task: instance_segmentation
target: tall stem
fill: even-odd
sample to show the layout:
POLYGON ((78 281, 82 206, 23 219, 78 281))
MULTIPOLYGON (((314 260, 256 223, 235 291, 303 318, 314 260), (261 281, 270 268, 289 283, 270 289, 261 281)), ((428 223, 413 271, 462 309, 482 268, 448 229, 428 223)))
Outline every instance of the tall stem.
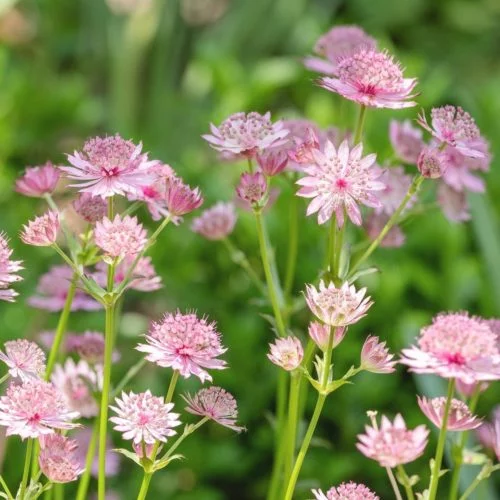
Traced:
POLYGON ((143 500, 146 498, 149 487, 153 474, 152 472, 147 473, 145 471, 141 485, 141 487, 137 497, 137 500, 143 500))
POLYGON ((297 429, 298 411, 300 391, 300 382, 301 376, 300 372, 291 372, 288 412, 288 421, 286 435, 283 441, 286 447, 286 451, 284 459, 284 481, 286 482, 290 476, 293 467, 294 461, 297 429))
POLYGON ((394 492, 395 496, 397 500, 402 500, 402 498, 397 482, 395 478, 392 470, 390 467, 386 467, 386 471, 388 475, 391 486, 394 492))
MULTIPOLYGON (((292 194, 288 208, 289 212, 289 226, 288 231, 289 235, 287 261, 284 288, 284 293, 285 297, 290 297, 292 291, 296 268, 298 249, 298 231, 299 207, 298 198, 293 192, 292 194)), ((295 181, 297 175, 294 175, 293 180, 295 181)))
POLYGON ((414 495, 410 480, 403 466, 402 465, 398 465, 398 471, 405 488, 405 491, 407 496, 407 500, 414 500, 414 495))
POLYGON ((30 437, 27 442, 27 445, 23 473, 20 488, 19 498, 22 500, 24 499, 26 489, 30 470, 30 464, 33 453, 33 447, 34 439, 30 437))
POLYGON ((362 105, 360 105, 358 117, 353 141, 353 145, 357 145, 361 140, 363 132, 365 122, 366 118, 366 110, 367 110, 366 106, 362 105))
POLYGON ((91 439, 88 446, 85 463, 85 469, 80 479, 78 488, 77 493, 76 500, 85 500, 87 497, 88 488, 90 480, 92 465, 95 455, 97 444, 97 440, 99 433, 99 421, 96 419, 94 423, 91 439))

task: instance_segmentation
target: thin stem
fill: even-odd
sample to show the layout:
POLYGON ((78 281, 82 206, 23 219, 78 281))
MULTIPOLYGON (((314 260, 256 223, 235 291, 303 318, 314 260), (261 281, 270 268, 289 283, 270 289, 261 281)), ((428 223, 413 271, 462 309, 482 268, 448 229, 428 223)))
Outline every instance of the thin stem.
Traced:
POLYGON ((9 377, 10 375, 8 371, 4 376, 0 378, 0 384, 1 384, 6 381, 9 377))
POLYGON ((301 375, 299 371, 291 373, 288 410, 288 421, 286 435, 284 440, 285 446, 287 445, 284 461, 284 480, 287 481, 291 473, 293 467, 295 452, 297 430, 298 412, 300 389, 300 383, 301 375))
POLYGON ((397 468, 404 485, 406 494, 407 496, 407 500, 414 500, 414 495, 410 480, 403 466, 399 464, 397 468))
POLYGON ((179 378, 179 374, 180 374, 178 370, 174 370, 172 376, 167 392, 167 394, 165 398, 165 404, 167 404, 171 402, 172 401, 174 392, 179 378))
POLYGON ((153 473, 151 472, 144 472, 143 480, 142 481, 140 490, 137 497, 137 500, 143 500, 146 498, 149 487, 152 477, 153 473))
POLYGON ((24 499, 26 488, 28 483, 28 479, 30 470, 30 464, 33 453, 33 447, 34 439, 30 437, 27 442, 26 454, 25 459, 22 480, 20 487, 19 498, 24 499))
POLYGON ((114 216, 114 196, 110 196, 112 197, 108 197, 107 216, 109 220, 113 220, 114 216))
POLYGON ((88 447, 85 463, 85 469, 80 479, 77 493, 76 500, 85 500, 87 497, 88 488, 90 480, 91 474, 92 464, 94 460, 97 445, 97 441, 99 433, 99 421, 97 418, 94 423, 92 435, 88 447))
POLYGON ((398 486, 392 470, 390 467, 386 467, 386 471, 388 475, 389 479, 390 482, 396 498, 398 500, 403 500, 398 486))
POLYGON ((366 110, 367 110, 366 106, 362 105, 360 105, 358 117, 355 132, 353 141, 353 145, 357 145, 361 140, 363 132, 365 122, 366 118, 366 110))
MULTIPOLYGON (((284 287, 284 296, 289 298, 292 292, 297 262, 299 233, 299 228, 298 224, 299 220, 299 207, 298 198, 293 192, 290 200, 288 209, 289 213, 289 229, 288 231, 289 235, 287 260, 284 287)), ((294 174, 293 181, 298 177, 294 174)))
POLYGON ((329 269, 331 273, 335 273, 336 266, 335 263, 335 250, 336 246, 337 226, 337 222, 336 217, 333 215, 331 216, 328 237, 328 253, 327 260, 329 269))
POLYGON ((438 441, 431 478, 429 489, 429 500, 435 500, 437 492, 441 468, 445 445, 446 435, 449 413, 454 392, 455 386, 455 379, 451 378, 448 385, 448 390, 446 402, 442 419, 442 423, 439 435, 438 441))
POLYGON ((253 165, 251 158, 249 158, 247 159, 248 167, 248 171, 251 173, 253 173, 254 170, 253 165))
POLYGON ((188 427, 188 430, 185 429, 183 433, 174 443, 166 453, 160 460, 164 460, 172 456, 174 452, 184 440, 186 438, 193 433, 209 420, 209 417, 203 417, 200 421, 195 424, 188 427))
POLYGON ((0 474, 0 483, 3 488, 5 493, 7 494, 8 500, 14 500, 14 498, 3 477, 0 474))
POLYGON ((130 368, 120 382, 116 386, 111 394, 111 399, 113 399, 120 394, 120 393, 124 388, 139 372, 146 364, 146 359, 142 358, 141 360, 130 368))
MULTIPOLYGON (((466 500, 472 493, 477 487, 480 483, 486 477, 482 475, 482 470, 466 490, 459 500, 466 500)), ((500 464, 495 465, 497 466, 492 467, 487 477, 493 472, 500 469, 500 464)))
POLYGON ((57 500, 64 500, 64 484, 59 483, 55 483, 53 487, 54 495, 54 499, 57 500))

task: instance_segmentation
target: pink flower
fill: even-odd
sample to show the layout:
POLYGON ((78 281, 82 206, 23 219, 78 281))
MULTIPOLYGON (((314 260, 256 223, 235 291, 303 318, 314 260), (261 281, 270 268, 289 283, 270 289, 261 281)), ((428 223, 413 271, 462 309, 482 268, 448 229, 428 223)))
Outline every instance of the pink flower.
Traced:
POLYGON ((234 114, 229 117, 218 127, 210 123, 211 133, 202 136, 214 149, 223 153, 252 157, 258 153, 284 144, 289 131, 283 127, 283 123, 279 121, 273 124, 271 121, 270 111, 263 116, 256 112, 247 113, 240 112, 234 114))
POLYGON ((221 345, 220 333, 217 332, 215 322, 210 322, 205 318, 198 318, 194 313, 182 314, 178 310, 175 314, 167 313, 162 321, 152 324, 149 333, 145 337, 147 344, 139 344, 136 349, 147 354, 146 359, 163 367, 169 367, 180 372, 183 377, 187 378, 192 375, 199 377, 201 381, 213 379, 205 369, 223 369, 227 367, 225 361, 216 358, 221 355, 227 350, 221 345))
POLYGON ((421 175, 426 178, 435 179, 439 178, 443 175, 447 168, 447 162, 444 153, 439 148, 432 146, 427 146, 422 149, 417 160, 417 167, 421 175))
POLYGON ((271 362, 287 371, 292 371, 299 367, 302 361, 304 353, 302 345, 300 341, 297 337, 290 336, 285 338, 279 338, 275 340, 274 344, 269 344, 270 352, 266 355, 271 362))
POLYGON ((386 342, 381 342, 378 337, 369 335, 366 339, 363 345, 360 358, 361 358, 360 365, 362 369, 374 373, 381 374, 385 374, 394 372, 397 361, 393 360, 394 355, 390 353, 386 346, 386 342))
POLYGON ((235 399, 230 393, 219 387, 215 386, 199 390, 193 397, 189 394, 183 397, 187 404, 186 411, 190 413, 211 419, 221 425, 229 428, 237 432, 241 432, 245 428, 240 426, 236 425, 238 414, 237 403, 235 399))
POLYGON ((128 394, 122 392, 121 399, 116 397, 115 401, 117 406, 109 406, 117 415, 109 420, 115 424, 114 429, 123 433, 123 439, 130 440, 137 444, 143 442, 147 444, 155 444, 157 441, 166 442, 168 438, 177 433, 172 429, 182 423, 178 420, 180 414, 172 413, 174 405, 171 403, 165 404, 162 397, 153 396, 149 390, 145 392, 136 394, 132 392, 128 394))
MULTIPOLYGON (((406 173, 402 167, 391 167, 389 168, 381 169, 381 174, 378 180, 384 184, 384 189, 376 193, 381 205, 374 210, 376 214, 385 214, 389 216, 393 214, 399 207, 407 194, 412 182, 412 177, 406 173)), ((405 207, 408 208, 414 204, 416 198, 412 198, 405 207)))
POLYGON ((344 327, 331 327, 325 324, 317 322, 310 322, 308 329, 309 336, 323 352, 327 349, 329 338, 330 332, 333 328, 333 342, 332 347, 334 348, 339 345, 344 338, 348 330, 344 327))
POLYGON ((315 57, 306 57, 303 64, 310 70, 329 75, 336 75, 338 71, 338 61, 343 57, 352 55, 358 50, 362 48, 371 49, 375 49, 377 45, 376 40, 365 33, 363 29, 357 26, 336 26, 319 38, 315 45, 314 50, 321 58, 315 57))
MULTIPOLYGON (((66 299, 70 283, 73 276, 73 270, 67 265, 54 266, 45 274, 41 277, 36 290, 38 294, 28 298, 28 304, 33 307, 50 311, 57 312, 63 309, 66 299)), ((71 311, 84 310, 91 311, 101 309, 103 306, 77 287, 71 307, 71 311)))
POLYGON ((365 428, 366 434, 362 434, 358 435, 358 439, 357 448, 366 456, 376 461, 383 467, 389 467, 391 468, 414 461, 422 455, 427 444, 427 440, 429 432, 425 425, 421 425, 412 430, 407 429, 405 422, 402 416, 399 413, 395 418, 393 424, 386 416, 382 416, 380 428, 367 426, 365 428))
POLYGON ((338 289, 332 281, 327 287, 321 279, 318 290, 312 285, 306 285, 306 301, 311 312, 325 324, 336 327, 349 325, 358 322, 366 313, 373 303, 369 297, 365 297, 366 288, 357 291, 354 286, 346 282, 338 289))
POLYGON ((379 207, 381 204, 374 192, 385 189, 384 184, 376 179, 381 173, 375 169, 371 168, 375 161, 376 155, 372 154, 362 158, 363 146, 359 144, 349 151, 348 141, 344 140, 337 150, 331 142, 327 141, 324 151, 312 150, 315 161, 313 165, 305 165, 303 169, 307 176, 298 180, 297 184, 302 186, 297 193, 298 197, 313 198, 307 209, 307 216, 318 212, 318 223, 322 224, 329 220, 335 212, 339 228, 344 224, 344 211, 346 211, 349 218, 356 225, 361 225, 361 214, 357 203, 372 207, 379 207))
POLYGON ((312 492, 315 496, 316 500, 381 500, 378 496, 363 484, 351 482, 347 483, 343 483, 336 487, 332 487, 326 494, 319 490, 312 490, 312 492))
MULTIPOLYGON (((82 334, 74 334, 70 336, 67 335, 67 339, 71 340, 70 352, 76 352, 80 358, 91 365, 100 364, 104 363, 105 341, 104 336, 102 333, 95 331, 86 331, 82 334)), ((86 367, 83 365, 85 369, 86 372, 86 367)))
POLYGON ((102 389, 102 374, 101 369, 96 367, 92 368, 86 361, 82 360, 76 363, 69 357, 63 366, 59 364, 54 367, 54 371, 51 378, 53 384, 64 398, 66 406, 71 410, 77 412, 84 417, 88 418, 96 416, 99 411, 99 407, 93 394, 102 389))
POLYGON ((148 160, 147 154, 141 154, 142 144, 136 145, 123 139, 118 135, 111 137, 96 137, 89 140, 85 143, 81 152, 75 151, 73 155, 67 155, 71 166, 61 167, 68 177, 77 182, 70 186, 79 188, 80 192, 88 192, 94 196, 109 197, 115 195, 123 195, 133 192, 138 192, 140 188, 150 182, 151 178, 149 170, 156 162, 148 160))
POLYGON ((293 140, 288 148, 288 155, 293 164, 291 165, 293 170, 301 171, 303 165, 314 163, 315 159, 313 152, 320 149, 321 144, 320 139, 320 130, 313 122, 309 122, 305 120, 297 120, 295 121, 287 120, 288 126, 291 130, 291 139, 293 140), (303 127, 308 127, 304 129, 303 127))
POLYGON ((484 448, 493 450, 498 460, 500 461, 500 406, 496 406, 492 414, 492 421, 484 423, 475 430, 476 436, 484 448))
POLYGON ((455 148, 464 155, 475 158, 481 158, 485 157, 484 148, 484 141, 474 120, 469 113, 465 111, 460 107, 456 107, 448 105, 438 108, 433 108, 431 112, 431 125, 428 124, 424 112, 419 117, 418 123, 428 131, 439 141, 455 148))
POLYGON ((9 288, 11 284, 20 281, 22 278, 15 273, 23 269, 22 265, 22 261, 18 261, 10 260, 13 252, 9 247, 7 238, 4 233, 0 233, 0 300, 11 302, 14 302, 15 298, 18 294, 17 292, 9 288))
POLYGON ((78 447, 77 442, 73 440, 58 434, 52 434, 44 437, 40 440, 41 446, 39 457, 39 464, 42 472, 52 483, 67 483, 77 480, 79 475, 84 471, 75 453, 78 447))
MULTIPOLYGON (((477 428, 483 423, 474 415, 473 415, 465 403, 457 399, 452 399, 447 424, 447 431, 465 431, 477 428)), ((430 399, 417 396, 418 404, 424 414, 439 430, 442 426, 444 412, 446 404, 446 397, 439 397, 430 399)))
POLYGON ((146 231, 138 221, 136 217, 125 216, 122 219, 120 215, 116 215, 112 222, 106 217, 96 223, 94 233, 94 238, 96 245, 104 251, 106 255, 115 258, 123 258, 126 256, 135 255, 143 251, 148 240, 146 231))
POLYGON ((62 396, 52 384, 41 380, 28 380, 19 385, 12 384, 7 390, 7 394, 0 398, 0 425, 7 427, 7 436, 14 435, 20 435, 22 439, 31 437, 36 438, 46 434, 52 434, 55 429, 67 430, 78 426, 70 421, 79 417, 78 412, 71 412, 67 407, 62 396))
POLYGON ((485 322, 479 318, 471 317, 466 312, 441 314, 434 318, 432 324, 422 329, 418 341, 418 345, 402 351, 401 363, 408 365, 411 371, 418 373, 432 373, 445 378, 458 378, 467 383, 500 379, 500 354, 498 348, 496 336, 485 322))
POLYGON ((193 211, 201 206, 204 200, 199 188, 191 189, 189 185, 184 184, 182 180, 177 178, 173 178, 167 181, 166 194, 166 205, 169 213, 175 217, 178 217, 184 215, 193 211))
POLYGON ((408 100, 416 96, 411 93, 416 85, 417 79, 404 78, 401 66, 386 51, 381 52, 368 48, 361 48, 356 52, 338 60, 336 74, 337 78, 324 77, 319 79, 319 85, 327 90, 337 93, 347 99, 369 107, 400 109, 415 106, 416 102, 408 100))
POLYGON ((94 224, 105 216, 107 212, 107 202, 101 196, 93 196, 89 193, 85 192, 80 194, 72 204, 74 209, 84 220, 91 224, 94 224))
POLYGON ((57 237, 60 226, 59 216, 56 212, 48 211, 47 213, 28 222, 28 224, 23 226, 23 229, 20 235, 22 241, 27 244, 37 246, 50 246, 56 242, 57 237))
MULTIPOLYGON (((389 220, 390 216, 388 215, 372 213, 366 220, 365 227, 369 239, 373 241, 378 238, 382 230, 386 225, 389 220)), ((381 242, 379 246, 387 248, 396 248, 400 247, 405 243, 406 237, 402 230, 399 226, 395 225, 388 232, 381 242)))
POLYGON ((405 162, 412 164, 416 164, 419 154, 424 146, 423 135, 421 130, 413 126, 410 120, 399 121, 395 120, 391 120, 390 124, 389 133, 391 144, 397 156, 405 162))
POLYGON ((265 176, 260 172, 250 173, 246 172, 241 175, 239 183, 236 190, 238 197, 243 201, 253 205, 260 203, 263 199, 267 191, 267 182, 265 176))
POLYGON ((212 240, 220 240, 225 238, 231 234, 236 224, 237 217, 233 203, 218 202, 218 203, 206 210, 197 218, 193 220, 191 228, 194 232, 198 233, 207 239, 212 240))
POLYGON ((9 373, 11 377, 15 378, 19 377, 23 381, 31 379, 37 379, 43 377, 46 368, 45 361, 45 355, 41 348, 33 342, 23 339, 8 341, 4 343, 5 353, 0 351, 0 360, 4 362, 9 369, 9 373))
POLYGON ((49 194, 53 192, 60 178, 60 172, 50 161, 41 166, 27 168, 23 176, 20 177, 16 182, 16 191, 26 196, 33 197, 43 197, 44 194, 49 194))
POLYGON ((489 387, 489 384, 485 382, 477 383, 464 383, 461 379, 457 379, 455 386, 458 393, 467 398, 471 397, 475 394, 476 390, 483 392, 489 387))
POLYGON ((437 200, 446 218, 452 222, 461 222, 470 220, 471 216, 469 211, 469 207, 465 191, 457 191, 444 183, 440 183, 438 187, 437 200))
POLYGON ((262 154, 258 154, 256 158, 259 165, 263 173, 267 176, 275 176, 282 172, 286 168, 288 161, 288 155, 281 151, 273 151, 262 154))

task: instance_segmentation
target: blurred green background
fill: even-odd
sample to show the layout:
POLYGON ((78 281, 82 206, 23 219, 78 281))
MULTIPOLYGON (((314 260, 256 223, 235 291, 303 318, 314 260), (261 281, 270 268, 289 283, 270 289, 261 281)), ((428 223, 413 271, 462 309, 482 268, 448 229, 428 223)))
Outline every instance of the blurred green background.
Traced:
MULTIPOLYGON (((393 351, 399 351, 437 311, 463 309, 488 317, 500 316, 500 173, 498 168, 500 125, 500 2, 496 0, 273 0, 72 0, 0 1, 0 227, 11 237, 16 256, 25 260, 24 282, 16 287, 21 294, 16 304, 0 304, 1 339, 30 336, 55 325, 58 316, 26 308, 25 303, 43 272, 58 259, 48 250, 24 247, 15 237, 23 222, 43 209, 41 202, 14 194, 13 181, 27 165, 38 165, 49 159, 58 164, 89 135, 119 132, 126 137, 142 141, 152 156, 169 163, 191 183, 202 186, 207 206, 220 199, 230 200, 240 170, 234 165, 221 164, 199 135, 206 132, 210 121, 217 123, 234 111, 272 111, 274 117, 309 117, 321 125, 352 126, 352 110, 346 106, 340 114, 335 97, 312 84, 313 74, 304 70, 299 59, 310 53, 317 38, 335 24, 358 24, 400 58, 409 76, 418 76, 421 108, 448 103, 461 105, 475 117, 484 135, 491 141, 494 158, 487 180, 487 195, 471 197, 473 220, 465 225, 450 225, 439 212, 415 219, 407 227, 408 242, 399 250, 378 250, 373 260, 383 271, 365 282, 376 302, 368 317, 352 329, 336 355, 339 368, 357 362, 362 341, 369 332, 387 340, 393 351)), ((187 458, 154 476, 150 498, 221 500, 263 498, 271 463, 272 432, 269 423, 277 371, 264 356, 272 336, 249 280, 230 260, 222 244, 211 243, 192 233, 188 222, 164 232, 151 254, 166 287, 152 294, 129 293, 120 330, 122 361, 116 365, 116 378, 140 356, 133 348, 149 321, 174 308, 195 309, 217 320, 229 350, 226 356, 231 369, 215 374, 214 381, 231 391, 239 401, 241 421, 249 430, 240 436, 210 424, 187 442, 181 451, 187 458)), ((392 498, 384 471, 355 450, 355 437, 366 423, 366 411, 373 408, 392 416, 401 411, 411 426, 425 422, 414 397, 417 389, 441 395, 443 389, 434 379, 414 378, 401 368, 395 376, 359 376, 354 387, 343 387, 327 403, 315 443, 303 467, 297 498, 310 498, 309 487, 326 487, 350 479, 365 482, 383 498, 392 498)), ((303 218, 295 291, 315 279, 322 262, 326 233, 311 219, 303 218)), ((367 148, 383 158, 391 155, 387 132, 389 118, 416 118, 417 110, 369 112, 367 127, 367 148)), ((283 268, 286 253, 288 193, 283 193, 268 219, 279 266, 283 268)), ((233 239, 259 267, 253 221, 250 215, 242 212, 233 239)), ((136 497, 140 474, 130 461, 109 484, 124 499, 136 497)), ((164 393, 170 372, 149 365, 134 382, 133 389, 164 393)), ((9 485, 18 481, 22 454, 15 438, 4 466, 9 485)), ((71 330, 102 329, 103 317, 98 313, 78 313, 70 319, 71 330)), ((488 389, 478 407, 484 416, 499 399, 498 386, 488 389)), ((408 466, 408 472, 428 474, 426 458, 408 466)), ((304 312, 294 319, 297 332, 303 334, 308 318, 304 312)), ((182 383, 181 388, 193 391, 200 385, 192 380, 182 383)), ((497 498, 495 492, 482 490, 476 498, 497 498)))

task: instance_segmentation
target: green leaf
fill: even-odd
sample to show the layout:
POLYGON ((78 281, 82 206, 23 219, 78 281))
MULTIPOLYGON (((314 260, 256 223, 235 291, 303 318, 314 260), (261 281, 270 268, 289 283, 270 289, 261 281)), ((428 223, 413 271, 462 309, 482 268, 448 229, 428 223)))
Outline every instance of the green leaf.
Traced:
POLYGON ((143 465, 140 458, 137 455, 137 454, 126 449, 118 448, 119 449, 114 449, 113 451, 121 454, 135 462, 135 463, 143 468, 143 465))
POLYGON ((152 471, 157 471, 166 467, 171 462, 176 460, 180 460, 185 458, 183 455, 179 454, 175 455, 173 455, 169 457, 163 458, 155 462, 152 468, 152 471))

